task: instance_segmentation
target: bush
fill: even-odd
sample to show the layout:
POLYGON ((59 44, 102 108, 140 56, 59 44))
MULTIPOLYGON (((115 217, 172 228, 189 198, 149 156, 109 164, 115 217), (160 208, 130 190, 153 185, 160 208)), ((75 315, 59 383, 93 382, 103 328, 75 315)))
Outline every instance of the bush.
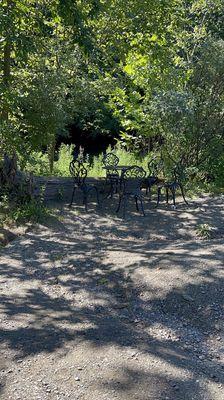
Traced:
POLYGON ((28 158, 26 162, 25 169, 25 171, 27 171, 39 176, 49 176, 50 174, 49 165, 49 161, 48 157, 46 153, 37 152, 33 152, 28 158))
POLYGON ((50 215, 50 212, 45 205, 43 197, 41 191, 38 197, 34 197, 33 193, 29 189, 29 184, 27 187, 26 181, 22 181, 16 184, 11 187, 5 186, 2 188, 0 200, 0 224, 4 225, 6 223, 15 222, 19 224, 27 222, 40 222, 45 221, 46 217, 50 215))
POLYGON ((15 207, 10 210, 8 215, 9 219, 18 223, 32 222, 34 223, 43 222, 46 218, 46 217, 50 215, 50 212, 44 204, 40 201, 36 199, 35 199, 30 200, 30 201, 15 207))
POLYGON ((69 167, 69 165, 73 158, 73 155, 74 145, 68 145, 62 144, 60 147, 58 154, 58 160, 54 162, 53 173, 53 175, 58 176, 70 176, 69 167))

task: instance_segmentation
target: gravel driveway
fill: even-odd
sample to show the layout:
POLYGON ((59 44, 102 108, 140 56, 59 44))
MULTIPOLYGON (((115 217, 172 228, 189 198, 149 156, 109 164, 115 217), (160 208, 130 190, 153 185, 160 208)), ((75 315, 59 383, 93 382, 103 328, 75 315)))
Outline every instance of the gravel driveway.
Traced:
POLYGON ((131 210, 125 222, 109 212, 109 199, 103 210, 96 211, 94 204, 87 215, 81 206, 74 206, 71 211, 66 207, 53 218, 17 239, 0 252, 0 400, 54 400, 58 399, 109 400, 222 400, 224 391, 223 316, 224 213, 223 198, 214 199, 205 197, 187 207, 182 205, 175 211, 163 205, 156 210, 147 204, 145 218, 131 210), (214 227, 211 240, 199 240, 196 235, 196 226, 201 223, 208 223, 214 227))

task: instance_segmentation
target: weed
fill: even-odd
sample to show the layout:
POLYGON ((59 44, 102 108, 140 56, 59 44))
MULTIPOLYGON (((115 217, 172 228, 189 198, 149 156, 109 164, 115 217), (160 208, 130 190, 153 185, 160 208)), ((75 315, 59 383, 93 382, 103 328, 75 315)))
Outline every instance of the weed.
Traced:
POLYGON ((60 201, 62 201, 64 196, 64 188, 60 186, 57 190, 57 199, 60 201))
POLYGON ((42 222, 46 219, 46 217, 50 216, 50 212, 48 208, 40 201, 36 199, 35 199, 30 200, 30 201, 20 205, 16 206, 9 210, 8 217, 10 220, 14 221, 19 224, 20 223, 31 222, 35 223, 42 222))
POLYGON ((204 239, 208 239, 211 238, 212 233, 213 229, 211 225, 207 224, 199 224, 198 226, 197 224, 196 231, 198 236, 204 239))

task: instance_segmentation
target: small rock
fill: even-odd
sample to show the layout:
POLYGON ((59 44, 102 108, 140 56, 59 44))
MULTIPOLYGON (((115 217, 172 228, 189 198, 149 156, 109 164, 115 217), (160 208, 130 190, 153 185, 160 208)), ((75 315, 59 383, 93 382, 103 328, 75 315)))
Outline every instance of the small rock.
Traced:
POLYGON ((75 377, 75 381, 80 381, 80 378, 79 377, 75 377))
POLYGON ((219 382, 219 379, 216 375, 212 374, 211 377, 215 382, 219 382))
POLYGON ((190 295, 184 294, 182 296, 184 300, 192 302, 194 301, 194 297, 193 299, 190 295))
POLYGON ((215 328, 217 331, 221 331, 221 327, 219 323, 217 323, 215 324, 215 328))
POLYGON ((113 307, 116 309, 120 309, 127 308, 129 304, 127 303, 121 303, 123 304, 118 304, 113 307))

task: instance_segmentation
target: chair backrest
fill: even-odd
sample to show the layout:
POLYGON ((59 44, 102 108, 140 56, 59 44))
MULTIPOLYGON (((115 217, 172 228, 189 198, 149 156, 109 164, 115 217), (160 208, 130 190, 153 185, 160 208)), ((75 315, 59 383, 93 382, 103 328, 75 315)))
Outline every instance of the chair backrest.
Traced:
POLYGON ((176 164, 173 169, 173 180, 174 178, 175 182, 179 182, 183 183, 187 179, 186 175, 185 168, 184 166, 180 164, 176 164))
POLYGON ((133 166, 129 168, 123 173, 122 180, 122 191, 125 193, 131 193, 137 191, 135 190, 140 190, 141 185, 144 178, 145 178, 146 174, 145 170, 141 167, 137 166, 133 166))
POLYGON ((72 161, 71 162, 69 168, 71 174, 74 178, 76 184, 79 186, 83 185, 87 176, 87 170, 83 164, 83 163, 79 161, 74 160, 72 161))
POLYGON ((119 162, 119 158, 113 153, 108 153, 104 156, 103 160, 103 164, 107 167, 112 167, 117 166, 119 162))
POLYGON ((151 176, 158 177, 160 174, 164 172, 164 163, 162 159, 162 158, 153 157, 148 163, 149 176, 151 176))
POLYGON ((119 174, 117 170, 112 168, 110 168, 107 172, 107 178, 109 179, 113 178, 112 179, 114 178, 119 179, 119 174))

